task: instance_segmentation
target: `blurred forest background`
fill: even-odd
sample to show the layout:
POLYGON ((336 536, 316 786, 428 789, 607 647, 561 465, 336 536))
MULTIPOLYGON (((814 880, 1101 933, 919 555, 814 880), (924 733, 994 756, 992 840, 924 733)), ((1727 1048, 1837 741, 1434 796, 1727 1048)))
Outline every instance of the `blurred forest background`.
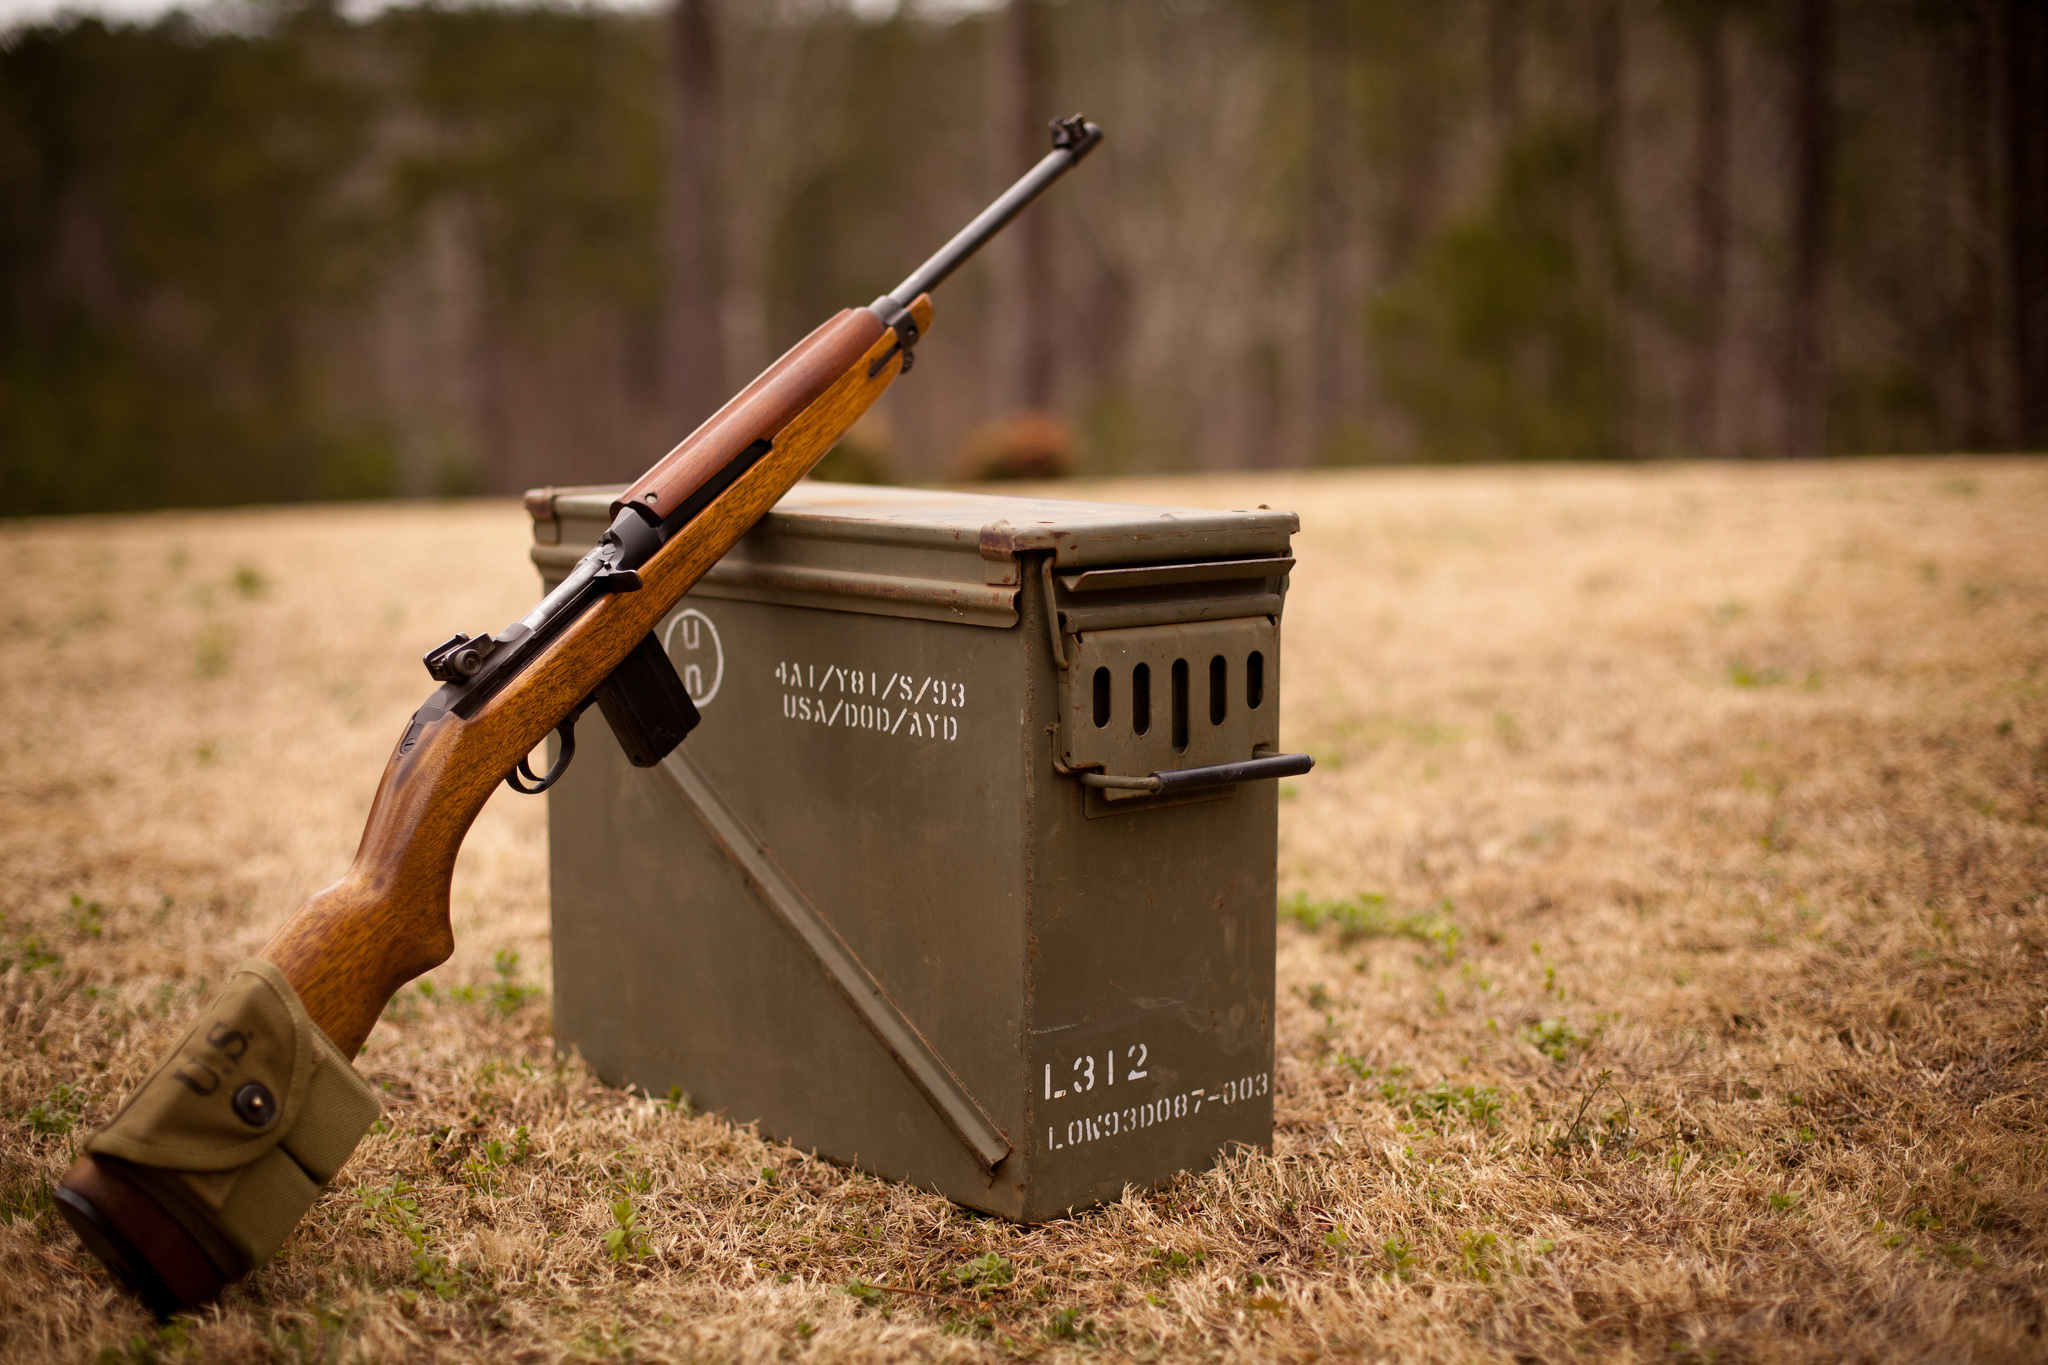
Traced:
POLYGON ((69 18, 0 37, 0 514, 319 498, 492 492, 631 477, 817 321, 886 290, 1045 149, 1045 120, 1081 108, 1109 132, 1095 159, 946 289, 919 368, 832 459, 840 476, 901 479, 1392 461, 1767 456, 2048 446, 2048 3, 2019 0, 1034 0, 942 11, 851 0, 681 0, 661 11, 525 6, 395 8, 360 16, 317 1, 207 7, 139 26, 69 18))

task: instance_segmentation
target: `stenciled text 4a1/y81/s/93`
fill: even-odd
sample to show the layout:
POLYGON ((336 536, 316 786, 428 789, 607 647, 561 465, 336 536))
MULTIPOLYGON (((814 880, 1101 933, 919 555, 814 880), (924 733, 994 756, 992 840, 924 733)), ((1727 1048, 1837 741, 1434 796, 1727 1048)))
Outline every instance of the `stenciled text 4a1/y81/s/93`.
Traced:
POLYGON ((782 712, 785 719, 827 727, 863 729, 894 736, 952 741, 959 739, 959 712, 966 707, 966 687, 963 681, 896 671, 853 667, 837 663, 782 661, 773 666, 773 680, 783 688, 782 712))

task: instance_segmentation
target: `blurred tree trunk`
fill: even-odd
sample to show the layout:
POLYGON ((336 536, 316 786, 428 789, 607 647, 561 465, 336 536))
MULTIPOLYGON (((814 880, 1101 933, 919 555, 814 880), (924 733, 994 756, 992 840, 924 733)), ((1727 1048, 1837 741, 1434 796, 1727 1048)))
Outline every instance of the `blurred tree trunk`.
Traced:
POLYGON ((519 465, 506 392, 506 373, 509 366, 508 328, 486 258, 481 209, 473 192, 457 192, 435 207, 432 225, 442 249, 443 288, 454 316, 451 330, 458 340, 452 349, 460 358, 459 382, 468 421, 464 452, 483 491, 516 495, 529 486, 519 465))
POLYGON ((725 367, 720 234, 719 167, 722 126, 718 84, 717 30, 714 0, 675 0, 668 17, 670 136, 664 212, 665 295, 662 400, 677 439, 689 433, 721 405, 730 392, 725 367))
POLYGON ((1633 418, 1628 309, 1631 273, 1626 218, 1621 188, 1624 172, 1625 89, 1624 84, 1625 40, 1620 0, 1597 0, 1592 9, 1589 47, 1592 108, 1596 266, 1593 283, 1599 292, 1607 329, 1606 382, 1611 410, 1608 450, 1590 453, 1630 456, 1637 453, 1633 418))
POLYGON ((1522 17, 1522 0, 1488 0, 1486 16, 1488 74, 1488 113, 1496 149, 1503 148, 1512 137, 1521 117, 1522 17))
POLYGON ((1833 38, 1832 0, 1798 0, 1794 18, 1793 51, 1793 111, 1792 260, 1784 377, 1785 437, 1781 454, 1813 457, 1826 452, 1827 430, 1828 370, 1824 324, 1829 204, 1834 132, 1830 86, 1833 38))
MULTIPOLYGON (((1052 403, 1056 357, 1051 327, 1053 276, 1048 206, 1042 205, 1016 219, 998 239, 997 305, 993 314, 992 354, 998 372, 994 390, 1001 408, 1012 411, 1048 409, 1052 403)), ((1046 6, 1039 0, 1011 0, 998 26, 1000 89, 997 101, 997 143, 1001 184, 989 187, 991 194, 1022 174, 1051 150, 1047 124, 1056 114, 1050 103, 1050 44, 1046 6)))
POLYGON ((1610 275, 1619 273, 1625 238, 1620 187, 1623 173, 1624 79, 1625 46, 1620 0, 1596 0, 1591 17, 1589 48, 1597 206, 1610 275))
POLYGON ((2011 295, 2011 367, 2014 389, 2014 433, 2023 448, 2048 448, 2048 4, 2041 0, 2005 0, 2006 90, 2005 144, 2008 184, 2007 248, 2011 295))
MULTIPOLYGON (((1308 221, 1305 237, 1311 344, 1307 451, 1312 459, 1330 459, 1357 419, 1356 378, 1364 367, 1360 352, 1352 236, 1345 190, 1358 171, 1352 147, 1353 115, 1347 89, 1351 52, 1340 0, 1309 0, 1306 29, 1310 124, 1308 221)), ((1267 439, 1254 459, 1277 464, 1284 450, 1278 439, 1267 439)))
POLYGON ((1696 118, 1692 196, 1694 234, 1693 293, 1697 319, 1686 393, 1686 424, 1694 452, 1710 458, 1721 454, 1720 393, 1726 310, 1730 224, 1730 106, 1725 9, 1711 2, 1697 15, 1691 43, 1695 80, 1696 118))
POLYGON ((1951 424, 1963 448, 1980 450, 2000 447, 2008 404, 2001 402, 1999 339, 2004 332, 1999 283, 2001 248, 1995 197, 1994 151, 2000 138, 1994 95, 1999 85, 1996 57, 1997 0, 1974 0, 1962 8, 1954 39, 1929 75, 1938 87, 1948 135, 1935 145, 1937 159, 1954 155, 1958 173, 1951 179, 1951 221, 1960 224, 1961 292, 1954 305, 1948 343, 1957 375, 1951 424))

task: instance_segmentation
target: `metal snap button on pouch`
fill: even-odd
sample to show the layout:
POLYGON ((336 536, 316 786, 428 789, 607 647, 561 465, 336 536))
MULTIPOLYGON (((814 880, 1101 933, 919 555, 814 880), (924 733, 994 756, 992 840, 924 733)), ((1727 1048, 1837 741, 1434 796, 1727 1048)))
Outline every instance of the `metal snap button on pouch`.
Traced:
POLYGON ((274 1122, 278 1112, 278 1106, 270 1089, 260 1081, 249 1081, 239 1088, 232 1097, 232 1105, 237 1115, 254 1129, 264 1129, 274 1122))

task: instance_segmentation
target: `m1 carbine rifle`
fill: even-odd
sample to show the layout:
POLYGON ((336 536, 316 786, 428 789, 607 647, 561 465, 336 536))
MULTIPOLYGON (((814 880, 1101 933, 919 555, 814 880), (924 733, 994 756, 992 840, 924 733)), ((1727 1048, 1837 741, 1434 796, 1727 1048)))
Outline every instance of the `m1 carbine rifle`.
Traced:
POLYGON ((928 293, 1101 140, 1101 130, 1078 116, 1053 123, 1053 151, 889 294, 834 316, 773 364, 621 495, 604 538, 533 611, 495 635, 455 636, 424 657, 440 688, 413 714, 382 776, 355 860, 340 881, 313 896, 229 983, 63 1178, 54 1199, 85 1245, 160 1315, 203 1304, 273 1254, 378 1115, 376 1096, 350 1065, 396 990, 450 957, 449 882, 462 838, 500 779, 523 792, 546 791, 573 758, 575 721, 595 701, 636 766, 660 763, 698 721, 688 694, 651 632, 692 585, 795 485, 911 362, 932 317, 928 293), (552 730, 560 735, 559 755, 545 774, 535 775, 527 757, 552 730))

